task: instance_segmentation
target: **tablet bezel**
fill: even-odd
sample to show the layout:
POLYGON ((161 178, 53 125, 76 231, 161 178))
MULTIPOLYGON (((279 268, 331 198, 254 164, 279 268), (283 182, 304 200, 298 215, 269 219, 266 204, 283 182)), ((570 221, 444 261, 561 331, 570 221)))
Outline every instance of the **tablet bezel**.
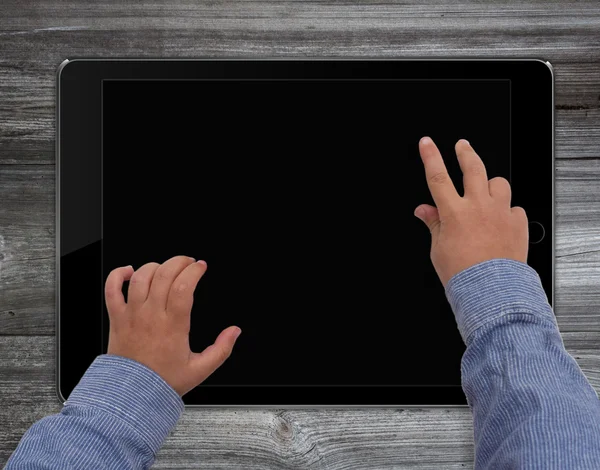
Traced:
MULTIPOLYGON (((513 192, 513 205, 525 206, 530 220, 543 224, 546 236, 538 243, 530 244, 529 263, 538 271, 550 303, 554 306, 554 80, 551 64, 538 59, 491 60, 487 59, 334 60, 280 59, 270 60, 230 59, 224 60, 75 59, 63 61, 57 73, 56 214, 57 245, 56 249, 57 389, 58 397, 63 403, 95 357, 102 352, 101 315, 85 314, 99 311, 102 305, 101 238, 101 84, 103 79, 316 79, 425 79, 509 79, 511 83, 511 181, 513 192)), ((461 386, 443 387, 400 386, 396 387, 360 386, 329 387, 199 386, 183 398, 186 405, 199 406, 287 407, 326 406, 467 406, 461 386)))

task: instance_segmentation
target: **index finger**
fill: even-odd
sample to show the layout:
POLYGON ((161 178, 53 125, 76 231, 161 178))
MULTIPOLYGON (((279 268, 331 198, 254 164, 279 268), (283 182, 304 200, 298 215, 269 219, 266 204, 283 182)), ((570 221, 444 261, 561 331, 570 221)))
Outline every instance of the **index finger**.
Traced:
POLYGON ((447 207, 460 198, 449 175, 441 155, 435 143, 428 137, 423 137, 419 143, 419 150, 425 169, 428 186, 437 207, 442 210, 447 207))

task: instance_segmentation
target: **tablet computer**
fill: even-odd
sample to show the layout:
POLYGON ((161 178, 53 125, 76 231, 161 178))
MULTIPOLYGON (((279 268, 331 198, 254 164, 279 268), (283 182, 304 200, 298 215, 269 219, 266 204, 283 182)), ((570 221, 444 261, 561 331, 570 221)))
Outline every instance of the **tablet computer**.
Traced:
POLYGON ((538 271, 549 299, 553 304, 553 74, 549 63, 537 60, 118 60, 76 59, 63 62, 57 74, 57 349, 59 398, 65 400, 95 357, 107 351, 108 319, 102 291, 106 277, 114 267, 159 262, 181 254, 208 261, 208 271, 195 292, 190 335, 192 350, 199 351, 211 344, 222 329, 236 323, 243 331, 228 362, 183 399, 187 405, 222 406, 387 406, 466 405, 460 382, 460 363, 464 348, 442 286, 430 262, 430 233, 412 213, 420 203, 432 203, 418 151, 418 140, 427 134, 438 144, 455 185, 462 192, 462 180, 453 146, 460 138, 468 139, 485 162, 489 177, 504 176, 513 186, 512 204, 524 207, 530 220, 529 264, 538 271))

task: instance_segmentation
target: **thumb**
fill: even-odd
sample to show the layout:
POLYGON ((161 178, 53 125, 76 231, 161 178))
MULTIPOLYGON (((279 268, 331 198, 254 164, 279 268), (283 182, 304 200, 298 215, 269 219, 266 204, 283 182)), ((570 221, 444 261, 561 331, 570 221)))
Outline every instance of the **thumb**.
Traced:
POLYGON ((193 357, 191 361, 191 365, 197 385, 201 383, 225 362, 231 354, 234 345, 238 337, 241 333, 241 329, 236 326, 231 326, 220 333, 215 342, 200 353, 193 353, 193 357))
POLYGON ((438 210, 436 207, 426 204, 422 204, 415 209, 414 215, 425 223, 429 229, 433 237, 435 237, 439 234, 440 220, 438 210))

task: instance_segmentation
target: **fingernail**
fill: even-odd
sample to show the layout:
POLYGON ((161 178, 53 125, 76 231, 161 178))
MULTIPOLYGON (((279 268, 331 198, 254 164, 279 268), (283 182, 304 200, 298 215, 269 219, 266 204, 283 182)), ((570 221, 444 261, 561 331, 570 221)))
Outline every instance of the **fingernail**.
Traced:
POLYGON ((125 267, 125 268, 129 268, 133 269, 133 266, 132 265, 128 265, 126 266, 125 267))
POLYGON ((417 218, 421 219, 425 214, 425 210, 421 207, 419 207, 415 210, 414 214, 417 218))
POLYGON ((196 262, 195 258, 191 257, 188 257, 194 262, 196 262))
POLYGON ((241 332, 241 330, 238 326, 234 332, 234 339, 236 339, 240 336, 241 332))
POLYGON ((198 260, 197 263, 200 264, 207 265, 207 263, 203 260, 198 260))
POLYGON ((423 137, 420 142, 421 144, 426 145, 430 144, 432 142, 430 138, 428 137, 423 137))
POLYGON ((465 139, 461 139, 467 144, 470 145, 469 141, 465 139))

